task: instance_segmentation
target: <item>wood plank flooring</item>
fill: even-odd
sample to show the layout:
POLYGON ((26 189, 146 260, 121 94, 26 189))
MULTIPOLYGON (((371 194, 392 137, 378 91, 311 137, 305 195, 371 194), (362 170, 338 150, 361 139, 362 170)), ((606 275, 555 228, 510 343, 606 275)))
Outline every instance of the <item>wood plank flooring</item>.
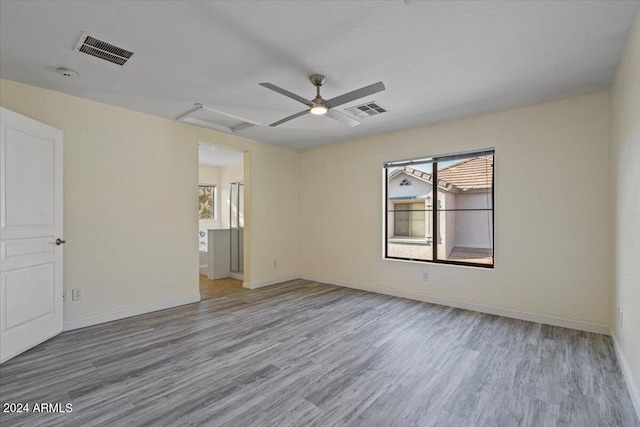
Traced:
POLYGON ((639 426, 609 337, 358 291, 300 280, 252 291, 232 293, 185 306, 64 333, 0 366, 0 402, 28 402, 73 403, 72 413, 1 414, 1 426, 186 426, 190 425, 243 426, 639 426))
POLYGON ((202 299, 208 299, 212 297, 241 291, 248 292, 248 290, 243 287, 241 280, 231 278, 217 279, 210 279, 204 275, 199 275, 199 286, 200 294, 202 299))

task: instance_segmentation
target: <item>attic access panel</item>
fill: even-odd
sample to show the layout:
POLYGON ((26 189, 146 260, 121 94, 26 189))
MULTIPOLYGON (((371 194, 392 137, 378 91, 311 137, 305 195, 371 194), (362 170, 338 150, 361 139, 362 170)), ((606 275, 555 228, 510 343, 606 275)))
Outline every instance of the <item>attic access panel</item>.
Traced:
POLYGON ((177 118, 180 121, 200 126, 233 134, 239 130, 252 126, 261 124, 256 122, 220 111, 197 103, 192 109, 177 118))

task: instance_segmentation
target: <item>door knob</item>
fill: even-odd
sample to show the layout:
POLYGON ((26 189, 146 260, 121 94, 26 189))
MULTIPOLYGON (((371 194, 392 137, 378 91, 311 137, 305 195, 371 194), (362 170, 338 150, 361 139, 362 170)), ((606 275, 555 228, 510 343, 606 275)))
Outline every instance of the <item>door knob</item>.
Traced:
POLYGON ((59 238, 57 238, 55 242, 56 245, 61 245, 66 243, 66 240, 63 240, 59 238))

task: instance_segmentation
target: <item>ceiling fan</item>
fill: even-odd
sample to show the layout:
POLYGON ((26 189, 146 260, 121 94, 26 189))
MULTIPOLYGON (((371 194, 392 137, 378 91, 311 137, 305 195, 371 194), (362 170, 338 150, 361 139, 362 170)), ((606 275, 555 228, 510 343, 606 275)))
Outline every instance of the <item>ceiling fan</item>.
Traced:
POLYGON ((308 100, 298 95, 270 83, 259 83, 259 85, 265 87, 297 101, 309 107, 309 109, 303 111, 292 115, 271 124, 269 126, 274 127, 291 120, 309 113, 316 115, 324 115, 352 127, 361 123, 333 109, 349 102, 380 92, 386 89, 382 82, 378 82, 327 100, 321 97, 320 92, 320 87, 325 83, 325 76, 320 74, 315 74, 309 77, 311 82, 316 87, 317 91, 316 97, 312 100, 308 100))

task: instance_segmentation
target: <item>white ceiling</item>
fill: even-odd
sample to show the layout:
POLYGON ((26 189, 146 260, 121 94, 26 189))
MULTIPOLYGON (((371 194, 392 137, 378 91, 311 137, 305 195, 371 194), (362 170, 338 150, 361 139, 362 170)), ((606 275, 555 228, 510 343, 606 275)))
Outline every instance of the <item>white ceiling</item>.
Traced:
POLYGON ((244 158, 242 152, 232 150, 219 147, 212 145, 201 143, 199 146, 199 164, 202 165, 219 167, 243 164, 244 158))
POLYGON ((362 120, 362 125, 351 128, 325 117, 304 116, 276 128, 257 125, 237 132, 245 137, 299 149, 442 120, 584 92, 610 84, 640 1, 484 1, 480 2, 362 1, 187 1, 0 1, 0 76, 10 79, 166 118, 175 118, 197 103, 266 125, 304 109, 303 105, 258 85, 267 81, 310 99, 315 95, 307 76, 317 72, 328 76, 322 92, 325 99, 383 80, 387 90, 338 108, 338 112, 365 101, 377 101, 390 112, 362 120), (128 65, 121 67, 72 50, 83 31, 135 53, 128 65), (71 67, 81 75, 68 80, 54 72, 57 67, 71 67))

